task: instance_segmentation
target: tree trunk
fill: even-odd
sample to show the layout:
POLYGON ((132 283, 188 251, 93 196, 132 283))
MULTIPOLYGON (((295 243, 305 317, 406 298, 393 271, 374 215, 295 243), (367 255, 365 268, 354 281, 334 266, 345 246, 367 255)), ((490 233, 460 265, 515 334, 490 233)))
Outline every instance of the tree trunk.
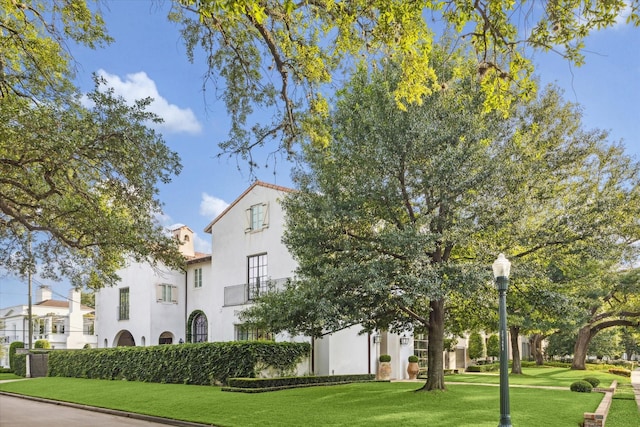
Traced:
POLYGON ((541 334, 535 334, 531 337, 530 341, 532 352, 537 366, 540 366, 544 364, 542 349, 542 341, 544 340, 545 336, 541 334))
POLYGON ((512 367, 511 374, 522 374, 522 369, 520 356, 520 352, 518 344, 518 340, 520 328, 519 326, 512 326, 509 328, 510 334, 510 339, 512 351, 512 367))
POLYGON ((593 336, 590 324, 581 328, 578 332, 578 336, 574 347, 574 351, 573 360, 571 368, 573 370, 586 370, 586 365, 585 367, 588 346, 593 336))
POLYGON ((443 299, 430 301, 430 310, 428 333, 428 356, 427 365, 428 371, 427 373, 428 377, 425 385, 420 390, 428 391, 437 390, 445 390, 444 379, 443 357, 444 345, 444 316, 445 312, 443 299))

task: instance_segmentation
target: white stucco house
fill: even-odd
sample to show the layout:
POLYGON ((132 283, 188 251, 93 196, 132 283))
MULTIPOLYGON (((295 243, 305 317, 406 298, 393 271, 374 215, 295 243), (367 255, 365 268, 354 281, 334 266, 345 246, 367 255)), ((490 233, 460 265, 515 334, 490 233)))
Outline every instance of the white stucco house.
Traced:
MULTIPOLYGON (((278 341, 305 341, 311 343, 313 349, 307 370, 317 375, 376 373, 378 355, 391 354, 392 378, 407 378, 407 358, 415 353, 424 361, 426 357, 427 342, 422 336, 409 333, 398 335, 382 331, 375 334, 357 334, 361 330, 357 326, 328 335, 320 339, 282 334, 271 336, 265 331, 247 328, 240 320, 239 313, 251 304, 256 296, 268 289, 278 288, 294 275, 297 264, 281 240, 284 230, 284 213, 280 202, 292 189, 256 181, 207 226, 204 231, 211 235, 212 254, 195 253, 193 243, 193 231, 184 225, 171 231, 181 243, 181 250, 186 259, 186 270, 178 271, 132 262, 119 273, 121 280, 117 286, 102 289, 96 293, 96 331, 99 347, 112 347, 124 345, 144 346, 185 342, 232 341, 272 338, 278 341)), ((445 369, 464 369, 470 362, 467 356, 467 339, 459 339, 455 349, 445 354, 445 369)))
MULTIPOLYGON (((97 347, 97 342, 94 327, 94 309, 81 304, 80 292, 74 289, 70 290, 68 298, 64 300, 52 299, 52 290, 46 286, 41 286, 36 289, 35 301, 32 305, 32 320, 33 332, 32 337, 33 343, 38 340, 48 340, 52 349, 79 349, 86 346, 97 347)), ((0 344, 3 348, 0 366, 9 366, 8 349, 12 342, 21 341, 28 347, 29 337, 29 328, 28 305, 17 305, 0 309, 0 344)))
POLYGON ((161 266, 153 266, 147 263, 129 262, 127 266, 119 271, 120 280, 117 286, 103 288, 96 292, 96 332, 99 348, 122 346, 143 346, 178 343, 185 340, 185 318, 188 295, 187 291, 202 286, 205 277, 210 276, 211 255, 194 252, 193 231, 184 225, 171 230, 173 236, 181 242, 180 249, 186 260, 186 271, 177 271, 161 266))
MULTIPOLYGON (((266 331, 248 329, 241 323, 238 314, 251 303, 253 298, 268 288, 277 288, 293 277, 297 264, 282 242, 284 227, 284 214, 280 201, 291 189, 258 181, 254 183, 205 228, 205 232, 210 233, 212 240, 212 257, 211 266, 213 274, 210 282, 200 290, 204 298, 189 299, 187 310, 190 314, 188 328, 195 334, 193 319, 200 315, 205 315, 210 327, 209 340, 214 341, 245 340, 267 337, 266 331)), ((376 368, 376 345, 370 335, 358 335, 359 328, 354 327, 314 340, 308 337, 293 337, 283 334, 273 337, 277 341, 305 341, 311 343, 313 350, 309 370, 318 375, 364 373, 374 373, 376 368)), ((407 348, 407 357, 411 351, 407 348)))

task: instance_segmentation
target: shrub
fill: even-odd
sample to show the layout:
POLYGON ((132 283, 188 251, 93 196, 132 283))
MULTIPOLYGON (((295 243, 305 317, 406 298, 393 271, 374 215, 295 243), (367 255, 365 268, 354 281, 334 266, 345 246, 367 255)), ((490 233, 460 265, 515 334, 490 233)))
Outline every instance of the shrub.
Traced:
POLYGON ((379 356, 379 361, 382 362, 390 362, 391 360, 391 356, 387 354, 384 354, 379 356))
POLYGON ((610 368, 608 371, 609 373, 622 376, 629 377, 631 376, 631 371, 627 369, 621 368, 610 368))
POLYGON ((301 360, 310 353, 309 343, 280 343, 260 341, 250 342, 226 342, 171 345, 163 345, 148 347, 121 347, 102 349, 73 350, 69 351, 62 350, 49 353, 49 376, 53 376, 100 379, 118 379, 150 382, 207 385, 226 382, 228 377, 256 377, 263 369, 272 368, 282 373, 292 371, 301 360))
POLYGON ((600 384, 600 380, 598 378, 592 377, 585 377, 583 380, 591 384, 593 386, 591 387, 596 387, 600 384))
POLYGON ((14 366, 13 370, 15 374, 19 376, 26 377, 26 354, 15 354, 14 357, 14 366))
POLYGON ((417 356, 413 355, 412 355, 408 357, 408 362, 413 363, 417 363, 419 359, 417 356))
POLYGON ((574 382, 570 386, 570 390, 576 392, 580 392, 589 393, 591 392, 593 387, 592 386, 589 382, 582 380, 574 382))
POLYGON ((15 341, 10 344, 9 351, 9 357, 10 369, 15 372, 15 361, 16 349, 25 347, 24 342, 19 341, 15 341))
POLYGON ((549 361, 544 363, 544 366, 552 367, 565 368, 569 368, 571 367, 571 363, 564 362, 550 361, 549 361))
POLYGON ((39 349, 50 349, 51 347, 50 343, 48 340, 40 339, 38 340, 36 340, 34 344, 34 348, 39 349))
POLYGON ((291 388, 305 387, 321 385, 343 384, 355 382, 362 382, 373 381, 376 375, 370 374, 358 374, 356 375, 342 375, 320 376, 287 377, 273 378, 228 378, 228 387, 223 387, 222 391, 260 392, 265 391, 273 391, 291 388))
POLYGON ((477 365, 469 366, 466 368, 466 372, 491 372, 499 370, 500 366, 499 363, 492 363, 494 364, 489 364, 477 365))
POLYGON ((498 335, 494 334, 493 334, 488 338, 487 343, 487 356, 489 357, 496 358, 500 357, 500 346, 499 339, 498 335))
POLYGON ((470 334, 468 342, 468 355, 470 359, 474 360, 478 359, 482 357, 484 353, 484 341, 481 335, 477 331, 470 334))
POLYGON ((610 362, 610 364, 614 367, 622 367, 626 369, 632 370, 636 369, 635 368, 636 363, 631 361, 619 360, 615 360, 610 362))

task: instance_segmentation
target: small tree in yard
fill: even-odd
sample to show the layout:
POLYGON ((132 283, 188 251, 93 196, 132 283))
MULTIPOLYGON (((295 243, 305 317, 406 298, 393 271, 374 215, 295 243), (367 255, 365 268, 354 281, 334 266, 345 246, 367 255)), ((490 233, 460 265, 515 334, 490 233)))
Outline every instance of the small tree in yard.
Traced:
POLYGON ((39 349, 50 349, 51 347, 49 340, 41 339, 34 342, 34 348, 39 349))
POLYGON ((500 355, 500 346, 499 339, 498 335, 494 334, 493 334, 488 338, 487 345, 487 357, 491 357, 493 359, 498 358, 500 355))
POLYGON ((484 341, 481 335, 477 332, 473 332, 469 337, 468 355, 472 360, 476 360, 484 356, 484 341))

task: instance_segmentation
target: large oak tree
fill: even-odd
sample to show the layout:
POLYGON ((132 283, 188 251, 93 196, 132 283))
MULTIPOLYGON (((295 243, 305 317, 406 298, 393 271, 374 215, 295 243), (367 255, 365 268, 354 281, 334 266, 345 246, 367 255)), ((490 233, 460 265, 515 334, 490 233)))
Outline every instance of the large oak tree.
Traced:
POLYGON ((276 331, 285 330, 317 336, 357 324, 365 331, 382 330, 427 329, 429 337, 427 390, 444 389, 443 352, 445 334, 471 322, 452 318, 468 302, 466 314, 484 313, 492 292, 490 266, 498 252, 505 252, 514 262, 512 285, 517 288, 547 274, 548 260, 554 255, 565 261, 574 250, 586 256, 599 249, 612 251, 638 232, 637 218, 629 217, 639 207, 637 166, 624 156, 619 147, 607 144, 605 133, 583 131, 578 109, 561 101, 556 91, 550 89, 532 105, 523 104, 507 121, 500 115, 483 112, 484 94, 473 79, 474 63, 460 58, 454 68, 449 57, 438 71, 456 82, 425 99, 424 104, 401 111, 395 104, 394 91, 399 75, 393 66, 369 73, 363 69, 341 93, 330 123, 332 141, 327 147, 306 146, 304 168, 295 176, 300 189, 283 200, 288 219, 284 241, 298 261, 297 280, 283 292, 266 295, 260 303, 247 311, 244 318, 276 331), (458 73, 466 66, 467 74, 458 73))
POLYGON ((310 136, 318 144, 326 144, 331 139, 320 118, 328 112, 327 96, 353 74, 359 64, 379 64, 391 59, 397 61, 402 76, 392 92, 400 109, 422 102, 444 84, 452 84, 448 76, 438 72, 434 59, 434 47, 439 34, 446 30, 460 44, 468 43, 475 62, 475 73, 485 97, 483 102, 486 109, 499 109, 506 112, 515 98, 530 98, 534 95, 533 67, 530 55, 536 51, 553 51, 575 66, 583 63, 584 40, 592 31, 614 26, 621 18, 637 26, 640 22, 637 0, 589 1, 574 0, 537 2, 496 0, 474 1, 458 0, 434 1, 375 0, 177 0, 172 18, 182 24, 190 59, 203 50, 208 66, 207 80, 214 81, 217 95, 224 101, 232 122, 229 140, 222 144, 223 149, 251 158, 251 149, 275 139, 283 150, 295 149, 292 144, 310 136), (255 122, 253 113, 260 110, 273 111, 272 121, 255 122))
POLYGON ((181 168, 177 154, 168 149, 162 138, 149 125, 161 119, 145 110, 150 100, 140 100, 132 105, 117 97, 98 79, 92 93, 81 95, 73 84, 74 66, 69 48, 74 42, 93 47, 110 41, 99 15, 92 13, 84 1, 56 0, 46 2, 1 0, 0 24, 0 267, 16 274, 24 274, 38 265, 43 276, 53 278, 69 277, 74 285, 96 287, 114 283, 116 270, 121 267, 125 256, 159 262, 178 267, 181 263, 176 244, 153 219, 161 207, 157 194, 158 182, 168 182, 181 168))

